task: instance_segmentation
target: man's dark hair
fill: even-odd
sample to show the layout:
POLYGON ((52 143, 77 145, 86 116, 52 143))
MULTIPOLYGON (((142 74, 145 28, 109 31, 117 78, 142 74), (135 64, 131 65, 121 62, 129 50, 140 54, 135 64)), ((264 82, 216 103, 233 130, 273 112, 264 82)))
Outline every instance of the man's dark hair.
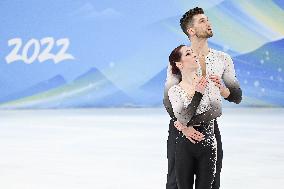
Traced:
POLYGON ((189 35, 187 31, 188 27, 189 26, 193 26, 193 16, 196 15, 200 14, 204 14, 204 12, 202 8, 196 7, 192 9, 191 9, 184 14, 180 20, 180 25, 183 31, 187 36, 189 35))

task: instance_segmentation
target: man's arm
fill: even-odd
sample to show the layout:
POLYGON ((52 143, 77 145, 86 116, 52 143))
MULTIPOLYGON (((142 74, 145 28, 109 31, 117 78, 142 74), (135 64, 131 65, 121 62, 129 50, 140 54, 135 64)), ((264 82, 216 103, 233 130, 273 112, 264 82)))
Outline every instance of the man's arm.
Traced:
POLYGON ((234 103, 238 104, 241 102, 242 98, 242 91, 241 89, 238 81, 236 75, 233 62, 231 58, 228 54, 224 54, 224 59, 225 69, 222 76, 222 79, 226 87, 229 89, 230 93, 228 97, 224 99, 230 102, 234 102, 234 103))
POLYGON ((171 104, 169 100, 167 92, 169 91, 167 90, 165 90, 164 95, 163 103, 166 110, 171 118, 174 119, 175 117, 171 104))

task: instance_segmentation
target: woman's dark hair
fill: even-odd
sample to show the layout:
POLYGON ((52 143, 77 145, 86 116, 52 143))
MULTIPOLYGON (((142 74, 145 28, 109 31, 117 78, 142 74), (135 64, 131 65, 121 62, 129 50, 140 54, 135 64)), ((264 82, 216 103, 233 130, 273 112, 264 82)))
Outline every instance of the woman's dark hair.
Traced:
POLYGON ((176 62, 179 62, 181 60, 182 54, 180 50, 182 50, 180 49, 186 45, 180 45, 174 49, 171 53, 169 57, 169 61, 171 66, 172 66, 172 74, 180 75, 181 77, 181 73, 179 69, 176 65, 176 62))

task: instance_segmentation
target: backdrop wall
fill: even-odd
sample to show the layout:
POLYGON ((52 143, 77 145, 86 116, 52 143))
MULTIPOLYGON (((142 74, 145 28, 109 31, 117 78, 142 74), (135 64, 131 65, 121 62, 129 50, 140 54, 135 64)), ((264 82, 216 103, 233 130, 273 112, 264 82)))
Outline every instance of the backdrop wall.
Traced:
MULTIPOLYGON (((0 108, 67 108, 90 107, 162 107, 163 90, 166 74, 166 67, 168 63, 168 56, 172 49, 180 44, 190 44, 180 28, 179 20, 183 13, 196 6, 203 7, 213 26, 214 35, 209 41, 211 47, 229 53, 233 58, 237 76, 243 90, 243 101, 239 106, 284 106, 284 23, 284 2, 280 0, 249 0, 183 1, 158 0, 154 1, 148 0, 141 1, 135 0, 109 1, 83 0, 69 1, 65 0, 55 1, 0 1, 0 21, 1 25, 0 36, 0 108)), ((226 106, 235 106, 224 101, 226 106)))

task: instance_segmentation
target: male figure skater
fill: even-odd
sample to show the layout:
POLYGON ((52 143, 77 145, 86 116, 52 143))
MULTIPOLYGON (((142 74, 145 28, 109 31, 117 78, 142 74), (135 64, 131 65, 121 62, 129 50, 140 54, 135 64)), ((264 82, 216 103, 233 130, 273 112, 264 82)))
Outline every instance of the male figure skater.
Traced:
MULTIPOLYGON (((198 56, 202 74, 202 76, 206 77, 209 82, 213 83, 217 87, 209 88, 207 92, 213 93, 212 98, 207 99, 209 103, 219 101, 221 106, 221 95, 225 100, 239 104, 242 99, 242 91, 236 77, 233 63, 231 57, 226 53, 212 49, 208 47, 208 38, 213 37, 213 31, 210 23, 202 8, 195 8, 191 9, 184 14, 180 20, 180 25, 182 30, 188 37, 191 43, 191 47, 198 56)), ((192 125, 199 124, 203 121, 209 121, 208 116, 209 111, 195 116, 187 123, 187 127, 181 130, 183 127, 177 120, 174 115, 172 109, 171 104, 168 98, 168 89, 173 85, 179 83, 180 79, 178 76, 174 75, 169 71, 171 70, 168 66, 167 79, 165 86, 163 103, 171 118, 169 126, 169 133, 167 145, 168 171, 166 189, 178 189, 176 181, 175 170, 175 140, 178 135, 178 129, 193 143, 201 141, 203 137, 201 133, 193 129, 192 125)), ((216 189, 220 188, 220 174, 222 166, 223 152, 220 132, 218 126, 216 118, 214 121, 214 132, 217 142, 217 158, 215 179, 212 185, 212 189, 216 189)), ((192 178, 192 186, 194 182, 192 178)))

